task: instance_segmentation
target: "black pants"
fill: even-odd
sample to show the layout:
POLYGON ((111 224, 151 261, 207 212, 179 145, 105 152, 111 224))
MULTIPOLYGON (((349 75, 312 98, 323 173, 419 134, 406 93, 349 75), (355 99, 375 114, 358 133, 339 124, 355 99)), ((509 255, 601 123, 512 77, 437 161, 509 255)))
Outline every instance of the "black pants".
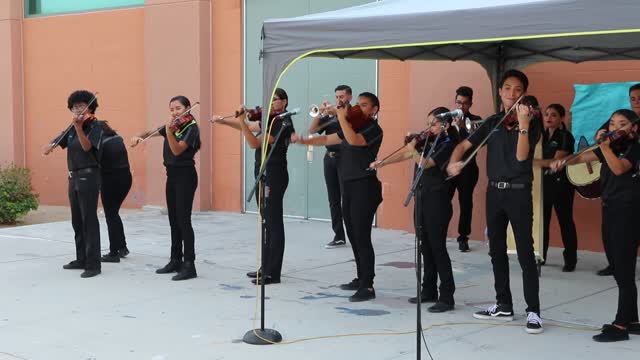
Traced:
POLYGON ((479 177, 479 170, 474 161, 466 167, 456 179, 455 183, 458 194, 459 210, 460 208, 458 227, 458 231, 459 235, 458 240, 467 240, 471 232, 473 205, 473 193, 479 177))
POLYGON ((75 233, 76 259, 85 264, 85 269, 89 269, 94 270, 101 269, 100 254, 100 237, 99 224, 97 213, 98 198, 100 189, 100 176, 99 171, 96 167, 95 169, 84 169, 74 173, 69 178, 68 192, 72 218, 72 225, 75 233))
POLYGON ((378 206, 382 201, 382 193, 381 184, 376 177, 368 177, 363 179, 343 181, 342 205, 344 220, 348 237, 352 248, 357 269, 357 277, 360 281, 360 288, 371 288, 373 285, 373 280, 375 276, 375 256, 371 238, 371 234, 373 223, 373 219, 378 206))
POLYGON ((334 157, 329 156, 328 150, 324 157, 324 174, 328 197, 331 216, 331 221, 334 234, 334 240, 346 240, 343 224, 343 220, 341 202, 341 182, 337 164, 339 153, 335 153, 334 157))
POLYGON ((518 259, 522 270, 524 293, 525 300, 527 304, 526 312, 540 312, 539 297, 539 281, 534 251, 532 234, 533 212, 532 196, 530 188, 514 190, 509 189, 501 190, 490 186, 487 191, 486 204, 486 214, 488 233, 490 244, 490 253, 494 274, 496 299, 499 304, 512 305, 512 297, 509 282, 509 261, 507 253, 507 227, 510 221, 514 232, 518 259))
POLYGON ((605 231, 604 236, 609 245, 606 250, 613 266, 615 279, 619 290, 617 311, 614 323, 623 326, 638 322, 637 288, 635 279, 638 244, 637 225, 637 215, 640 211, 639 200, 632 203, 623 203, 617 202, 603 203, 602 222, 605 231))
POLYGON ((455 286, 450 258, 446 248, 446 242, 448 226, 452 216, 451 193, 447 192, 428 192, 418 189, 416 196, 416 204, 414 211, 416 232, 421 225, 420 238, 422 242, 421 249, 424 264, 423 293, 427 298, 438 297, 437 281, 440 277, 439 301, 453 305, 454 301, 453 297, 455 286))
POLYGON ((166 198, 169 221, 171 229, 171 260, 182 261, 184 256, 184 261, 195 261, 195 256, 194 242, 195 238, 191 222, 191 216, 194 197, 198 182, 196 169, 192 166, 188 167, 173 167, 167 166, 166 198))
POLYGON ((566 179, 549 178, 545 176, 544 187, 543 203, 544 232, 543 236, 544 258, 546 262, 549 243, 549 230, 552 208, 554 208, 560 226, 562 239, 564 246, 563 256, 565 265, 575 266, 577 262, 577 236, 576 229, 573 218, 573 206, 575 189, 571 185, 566 179))
MULTIPOLYGON (((275 280, 279 280, 281 276, 285 246, 285 233, 283 215, 283 203, 284 197, 289 181, 288 171, 286 165, 277 165, 268 167, 266 174, 266 205, 263 216, 267 227, 266 242, 263 255, 263 259, 264 273, 275 280)), ((256 168, 254 172, 257 177, 259 170, 256 168)))
POLYGON ((131 188, 132 184, 132 176, 128 167, 124 169, 115 169, 107 172, 103 170, 102 175, 101 198, 105 214, 108 229, 110 248, 110 252, 116 252, 121 249, 126 248, 126 239, 122 221, 119 214, 120 208, 131 188))

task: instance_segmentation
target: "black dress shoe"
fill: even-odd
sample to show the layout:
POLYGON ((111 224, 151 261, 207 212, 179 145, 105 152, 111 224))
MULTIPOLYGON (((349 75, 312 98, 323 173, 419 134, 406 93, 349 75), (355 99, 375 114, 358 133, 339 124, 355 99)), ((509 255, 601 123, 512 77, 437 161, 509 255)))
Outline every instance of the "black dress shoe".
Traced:
MULTIPOLYGON (((264 284, 266 285, 280 283, 280 278, 274 278, 268 275, 264 278, 264 284)), ((258 285, 262 285, 263 278, 262 277, 260 278, 251 280, 252 283, 258 285)))
POLYGON ((85 263, 78 260, 73 260, 67 264, 63 265, 63 269, 84 270, 85 266, 85 263))
POLYGON ((164 274, 168 273, 177 272, 179 271, 182 265, 181 261, 171 259, 169 263, 162 268, 156 270, 157 275, 158 274, 164 274))
POLYGON ((260 271, 256 272, 257 271, 250 271, 252 272, 247 272, 246 275, 247 277, 255 279, 256 278, 260 276, 260 271))
POLYGON ((454 309, 454 305, 453 304, 449 304, 442 302, 436 302, 434 305, 430 306, 427 310, 432 313, 440 313, 450 311, 454 309))
POLYGON ((614 272, 612 267, 611 266, 607 266, 606 268, 599 270, 596 274, 599 276, 612 276, 614 272))
POLYGON ((470 250, 470 248, 468 244, 468 240, 459 240, 458 243, 459 246, 458 247, 460 252, 469 252, 470 250))
POLYGON ((197 275, 194 263, 191 261, 185 261, 179 271, 178 274, 172 277, 172 280, 176 281, 185 280, 198 277, 197 276, 197 275))
POLYGON ((358 278, 356 278, 351 281, 351 282, 344 284, 339 285, 339 288, 343 290, 353 291, 354 290, 358 290, 359 288, 360 282, 358 278))
MULTIPOLYGON (((437 295, 435 296, 430 296, 427 294, 423 294, 425 293, 421 294, 421 303, 436 303, 438 299, 437 295)), ((409 304, 410 303, 415 304, 417 303, 417 297, 412 297, 408 299, 409 304)))
POLYGON ((575 270, 576 266, 575 264, 573 265, 571 265, 565 264, 562 269, 562 272, 573 272, 575 270))
POLYGON ((126 258, 126 256, 130 253, 127 247, 125 247, 123 248, 118 250, 118 255, 122 258, 126 258))
POLYGON ((349 296, 349 301, 352 302, 361 302, 370 300, 376 298, 375 291, 373 288, 369 289, 370 288, 359 288, 356 293, 350 297, 349 296))
POLYGON ((624 329, 624 330, 617 327, 613 325, 606 324, 604 325, 600 334, 593 336, 593 340, 597 342, 615 342, 620 341, 629 340, 629 334, 628 330, 624 329))
POLYGON ((83 278, 88 278, 93 277, 101 273, 101 270, 99 269, 87 269, 80 275, 82 279, 83 278))
POLYGON ((120 255, 117 253, 119 252, 109 252, 109 253, 102 256, 101 258, 101 262, 114 263, 119 263, 120 261, 120 255))

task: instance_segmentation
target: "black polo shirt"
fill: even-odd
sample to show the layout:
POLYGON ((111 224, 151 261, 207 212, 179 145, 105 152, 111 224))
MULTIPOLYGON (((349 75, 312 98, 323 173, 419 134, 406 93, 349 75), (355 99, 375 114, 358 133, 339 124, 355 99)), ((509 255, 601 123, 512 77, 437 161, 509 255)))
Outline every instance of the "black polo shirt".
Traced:
POLYGON ((369 177, 376 177, 376 172, 366 170, 372 162, 376 159, 383 137, 383 131, 376 121, 371 121, 368 125, 361 129, 357 133, 362 135, 368 144, 364 146, 358 146, 350 145, 346 140, 341 129, 337 134, 342 141, 340 145, 341 158, 337 165, 343 181, 351 181, 369 177))
MULTIPOLYGON (((569 131, 561 128, 557 128, 550 137, 549 130, 545 129, 542 134, 543 136, 542 150, 543 154, 543 159, 554 159, 557 151, 565 151, 571 154, 574 152, 575 143, 575 139, 569 131)), ((558 171, 558 172, 546 174, 544 179, 552 179, 561 180, 566 179, 566 171, 558 171)))
MULTIPOLYGON (((278 119, 274 117, 268 121, 267 130, 274 140, 282 128, 283 129, 279 139, 275 144, 268 144, 266 156, 268 155, 272 147, 275 147, 267 165, 269 167, 277 166, 286 168, 287 162, 287 152, 290 142, 291 134, 295 132, 291 116, 287 116, 281 119, 278 119)), ((261 154, 262 150, 260 146, 259 148, 255 149, 255 166, 256 177, 261 163, 261 154)), ((263 133, 262 129, 258 134, 263 133)))
POLYGON ((633 166, 631 170, 619 176, 614 175, 599 147, 594 151, 602 163, 600 174, 600 180, 602 187, 602 199, 605 203, 611 201, 628 204, 633 201, 640 201, 640 180, 638 176, 634 177, 637 165, 640 160, 640 144, 636 141, 629 141, 627 145, 615 152, 618 158, 630 161, 633 166))
POLYGON ((180 130, 175 133, 176 140, 184 142, 188 145, 187 149, 176 157, 171 150, 166 136, 166 127, 164 127, 158 132, 164 137, 163 152, 163 164, 167 167, 189 167, 195 165, 194 156, 200 148, 201 144, 199 128, 195 120, 182 126, 180 130))
MULTIPOLYGON (((439 139, 430 158, 435 162, 435 166, 429 168, 424 170, 419 185, 422 191, 427 193, 430 192, 446 191, 450 195, 452 195, 454 190, 452 181, 444 181, 448 176, 446 169, 453 150, 457 144, 448 136, 439 139)), ((422 158, 426 158, 433 142, 430 142, 425 145, 426 149, 419 147, 415 149, 424 156, 422 158)), ((418 170, 417 163, 414 168, 414 172, 418 170)))
POLYGON ((67 163, 69 172, 87 168, 99 168, 98 155, 100 148, 102 138, 103 130, 101 123, 95 119, 94 119, 85 123, 82 128, 92 146, 91 151, 84 151, 76 132, 75 127, 71 128, 65 137, 63 137, 59 143, 60 148, 67 148, 67 163))
POLYGON ((126 147, 122 137, 117 134, 109 136, 104 136, 102 140, 102 144, 100 152, 100 163, 102 172, 105 173, 120 169, 127 169, 130 167, 126 147))
MULTIPOLYGON (((322 130, 317 133, 327 135, 338 133, 341 129, 337 118, 333 116, 324 116, 319 119, 318 126, 325 126, 322 130)), ((336 152, 340 151, 340 145, 327 145, 326 147, 327 151, 336 152)))
MULTIPOLYGON (((465 125, 459 129, 460 141, 464 140, 468 138, 470 134, 465 125)), ((469 113, 469 114, 465 116, 465 118, 469 118, 470 121, 474 121, 483 120, 480 116, 469 113)), ((470 167, 476 167, 477 169, 476 155, 475 153, 473 157, 464 170, 470 167)), ((470 149, 470 150, 466 152, 463 158, 466 159, 473 151, 473 149, 470 149)))
MULTIPOLYGON (((516 152, 519 135, 519 128, 517 124, 510 130, 506 128, 504 124, 500 124, 493 132, 486 143, 488 148, 487 153, 487 175, 490 181, 503 182, 508 182, 516 184, 531 184, 533 179, 533 171, 532 167, 534 151, 542 129, 541 119, 535 120, 530 121, 528 133, 530 149, 526 160, 520 162, 516 158, 516 152)), ((474 147, 478 146, 489 134, 496 125, 503 117, 505 113, 498 113, 486 119, 480 127, 474 133, 469 136, 467 140, 471 142, 474 147)))

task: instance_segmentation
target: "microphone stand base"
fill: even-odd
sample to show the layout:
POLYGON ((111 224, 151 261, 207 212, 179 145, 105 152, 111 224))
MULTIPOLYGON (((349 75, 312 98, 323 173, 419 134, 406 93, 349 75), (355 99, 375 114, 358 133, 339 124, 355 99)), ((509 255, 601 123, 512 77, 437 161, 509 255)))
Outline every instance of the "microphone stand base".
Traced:
POLYGON ((277 330, 271 329, 254 329, 246 332, 243 338, 243 342, 248 344, 257 345, 270 345, 274 343, 278 343, 282 341, 282 336, 277 330))

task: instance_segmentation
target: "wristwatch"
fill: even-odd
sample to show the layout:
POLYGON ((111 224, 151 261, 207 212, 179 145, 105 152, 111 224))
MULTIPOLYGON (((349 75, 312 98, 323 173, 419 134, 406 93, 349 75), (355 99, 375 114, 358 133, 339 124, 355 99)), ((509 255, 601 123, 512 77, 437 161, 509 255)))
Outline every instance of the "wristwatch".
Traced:
POLYGON ((528 133, 528 129, 521 129, 520 128, 519 133, 523 135, 527 135, 528 133))

